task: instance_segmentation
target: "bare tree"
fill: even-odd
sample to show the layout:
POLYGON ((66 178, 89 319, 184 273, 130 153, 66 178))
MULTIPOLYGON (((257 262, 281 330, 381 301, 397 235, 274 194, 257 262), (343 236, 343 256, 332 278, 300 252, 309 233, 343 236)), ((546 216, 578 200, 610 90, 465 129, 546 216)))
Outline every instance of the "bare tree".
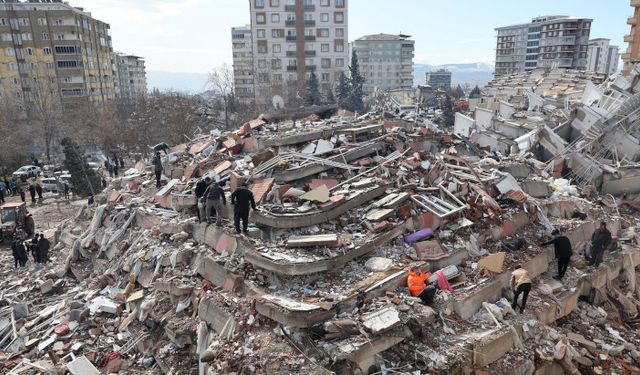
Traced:
POLYGON ((51 158, 51 150, 54 139, 59 134, 61 107, 61 102, 56 77, 52 70, 45 68, 44 64, 38 64, 36 72, 27 84, 31 90, 26 93, 30 96, 24 98, 24 101, 28 116, 36 127, 36 133, 42 140, 44 144, 47 161, 50 162, 51 158))
POLYGON ((208 86, 218 95, 220 95, 224 105, 225 119, 225 127, 229 128, 229 105, 233 95, 234 82, 232 69, 226 64, 224 64, 210 73, 208 82, 208 86))
POLYGON ((0 138, 4 147, 0 147, 0 171, 3 173, 6 168, 11 169, 16 168, 23 164, 27 158, 27 141, 29 133, 25 126, 26 115, 21 97, 22 91, 13 89, 7 78, 0 86, 0 138))

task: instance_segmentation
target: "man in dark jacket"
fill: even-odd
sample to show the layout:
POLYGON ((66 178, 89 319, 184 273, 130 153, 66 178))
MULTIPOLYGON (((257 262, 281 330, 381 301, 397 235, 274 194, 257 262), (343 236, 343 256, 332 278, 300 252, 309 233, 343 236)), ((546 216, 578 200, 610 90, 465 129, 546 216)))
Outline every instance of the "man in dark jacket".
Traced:
POLYGON ((31 197, 31 201, 32 205, 35 205, 36 203, 36 187, 34 183, 31 183, 29 186, 29 192, 31 197))
POLYGON ((40 183, 38 181, 35 186, 36 191, 38 196, 38 200, 39 199, 41 203, 43 199, 43 189, 40 183))
POLYGON ((40 256, 38 244, 39 240, 39 234, 36 234, 29 243, 28 241, 27 244, 32 255, 33 259, 35 263, 40 263, 40 256))
POLYGON ((50 246, 50 244, 49 240, 45 238, 45 237, 42 233, 38 242, 38 250, 39 258, 41 263, 47 263, 49 260, 48 254, 50 246))
POLYGON ((162 160, 161 159, 160 152, 156 152, 155 156, 152 162, 154 166, 155 175, 156 181, 156 187, 158 188, 161 186, 160 183, 163 170, 162 160))
MULTIPOLYGON (((19 264, 22 268, 26 263, 26 260, 23 258, 19 248, 20 241, 18 240, 14 240, 11 245, 12 253, 14 260, 15 268, 17 268, 19 264)), ((26 252, 24 255, 26 256, 26 252)))
POLYGON ((206 201, 206 219, 209 224, 212 220, 212 211, 215 211, 216 217, 216 226, 220 226, 222 223, 222 212, 223 208, 226 204, 226 199, 223 188, 224 182, 214 183, 216 182, 210 184, 208 188, 205 191, 203 197, 206 201))
POLYGON ((194 192, 197 199, 197 213, 199 222, 203 222, 206 217, 205 206, 206 208, 206 203, 203 198, 204 194, 208 187, 211 181, 209 177, 204 178, 197 182, 194 192))
POLYGON ((611 244, 612 238, 611 232, 607 229, 606 222, 602 221, 599 228, 592 234, 591 243, 591 258, 587 257, 588 262, 589 261, 588 265, 590 266, 595 265, 597 268, 602 261, 602 259, 605 251, 609 246, 611 244))
POLYGON ((567 271, 571 256, 572 256, 572 247, 569 238, 565 236, 560 234, 559 230, 555 229, 552 233, 554 237, 553 239, 540 245, 542 246, 547 246, 553 243, 555 252, 555 256, 558 260, 558 275, 554 278, 561 280, 567 271))
POLYGON ((253 194, 248 188, 246 183, 244 183, 234 191, 231 197, 231 202, 234 206, 234 221, 236 232, 240 234, 240 221, 243 221, 242 231, 247 235, 248 225, 248 219, 250 207, 255 210, 256 206, 253 194))

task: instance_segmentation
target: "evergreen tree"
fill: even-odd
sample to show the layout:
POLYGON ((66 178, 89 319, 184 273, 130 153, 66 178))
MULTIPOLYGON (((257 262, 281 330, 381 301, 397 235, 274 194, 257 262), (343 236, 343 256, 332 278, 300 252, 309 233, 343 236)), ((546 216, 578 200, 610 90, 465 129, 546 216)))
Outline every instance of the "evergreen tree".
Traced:
POLYGON ((470 93, 470 98, 477 98, 481 97, 481 92, 480 88, 476 85, 470 93))
POLYGON ((321 96, 319 90, 319 83, 315 72, 312 72, 309 78, 306 82, 305 105, 309 106, 314 105, 321 105, 321 96))
POLYGON ((74 194, 81 197, 86 197, 95 194, 96 189, 100 189, 101 184, 100 178, 96 172, 90 168, 84 159, 81 151, 76 143, 69 138, 64 138, 61 142, 65 156, 64 165, 71 175, 71 183, 74 194))
POLYGON ((457 99, 463 98, 465 95, 464 91, 460 85, 457 85, 456 89, 455 90, 455 96, 453 96, 457 99))
POLYGON ((327 90, 324 100, 325 104, 332 104, 336 103, 336 100, 334 95, 333 90, 329 89, 330 90, 327 90))
POLYGON ((453 104, 450 96, 448 95, 447 95, 444 102, 442 110, 443 110, 443 117, 444 125, 447 126, 453 126, 455 121, 453 109, 453 104))
POLYGON ((352 53, 350 68, 350 89, 349 110, 360 113, 364 112, 364 105, 363 100, 364 94, 363 87, 365 80, 359 69, 359 65, 357 56, 354 50, 352 53))
POLYGON ((340 108, 347 109, 349 103, 350 95, 350 84, 347 78, 343 72, 340 77, 339 82, 337 89, 337 102, 340 108))

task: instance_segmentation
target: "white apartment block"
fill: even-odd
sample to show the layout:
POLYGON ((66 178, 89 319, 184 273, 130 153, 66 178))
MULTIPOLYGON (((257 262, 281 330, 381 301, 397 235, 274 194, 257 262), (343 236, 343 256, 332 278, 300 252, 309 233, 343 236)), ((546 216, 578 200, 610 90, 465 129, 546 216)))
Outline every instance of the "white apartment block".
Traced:
POLYGON ((257 105, 270 105, 273 95, 281 95, 287 103, 303 96, 305 83, 311 72, 315 72, 320 84, 321 91, 325 93, 336 87, 341 75, 345 74, 349 63, 348 48, 348 0, 250 0, 250 7, 254 71, 254 91, 257 105))
POLYGON ((125 54, 117 52, 113 54, 114 64, 114 69, 116 96, 126 102, 132 103, 146 96, 147 92, 147 86, 145 62, 144 58, 138 56, 125 54))
POLYGON ((236 27, 232 28, 233 73, 234 77, 234 93, 241 103, 245 104, 249 104, 253 103, 255 94, 254 87, 254 66, 252 48, 252 34, 251 25, 241 27, 236 27))
POLYGON ((617 46, 610 45, 610 39, 601 38, 589 40, 587 66, 587 70, 605 74, 609 76, 616 72, 619 61, 619 47, 617 46))
POLYGON ((375 34, 361 37, 350 44, 350 49, 357 55, 361 73, 365 77, 364 90, 365 94, 371 94, 377 88, 382 90, 403 89, 411 89, 413 85, 413 62, 415 43, 408 35, 375 34))

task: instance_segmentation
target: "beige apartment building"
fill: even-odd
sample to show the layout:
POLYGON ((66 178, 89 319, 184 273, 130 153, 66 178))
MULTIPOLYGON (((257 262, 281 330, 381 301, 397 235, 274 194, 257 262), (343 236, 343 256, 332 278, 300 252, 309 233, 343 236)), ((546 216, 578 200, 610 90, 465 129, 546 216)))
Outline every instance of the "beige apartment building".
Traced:
POLYGON ((12 103, 16 110, 23 111, 36 100, 45 96, 50 96, 53 102, 59 101, 66 107, 90 103, 97 104, 112 100, 115 96, 112 60, 112 49, 109 25, 93 18, 90 13, 62 2, 53 0, 49 2, 0 2, 0 95, 3 103, 12 103))
POLYGON ((146 96, 147 92, 147 85, 145 63, 144 58, 138 56, 125 54, 117 52, 113 54, 113 63, 115 78, 116 97, 125 102, 131 104, 146 96))
POLYGON ((640 30, 639 26, 640 20, 640 0, 630 0, 630 4, 633 9, 633 15, 627 19, 627 24, 629 24, 632 32, 624 37, 624 42, 628 42, 628 47, 625 53, 621 55, 622 59, 625 63, 623 71, 625 74, 631 71, 640 60, 640 30))
POLYGON ((342 73, 346 73, 349 62, 348 49, 348 7, 347 0, 250 0, 253 73, 255 101, 258 106, 270 106, 274 95, 281 95, 285 100, 285 105, 304 96, 304 85, 311 72, 315 72, 320 84, 321 92, 325 93, 336 87, 342 73))

